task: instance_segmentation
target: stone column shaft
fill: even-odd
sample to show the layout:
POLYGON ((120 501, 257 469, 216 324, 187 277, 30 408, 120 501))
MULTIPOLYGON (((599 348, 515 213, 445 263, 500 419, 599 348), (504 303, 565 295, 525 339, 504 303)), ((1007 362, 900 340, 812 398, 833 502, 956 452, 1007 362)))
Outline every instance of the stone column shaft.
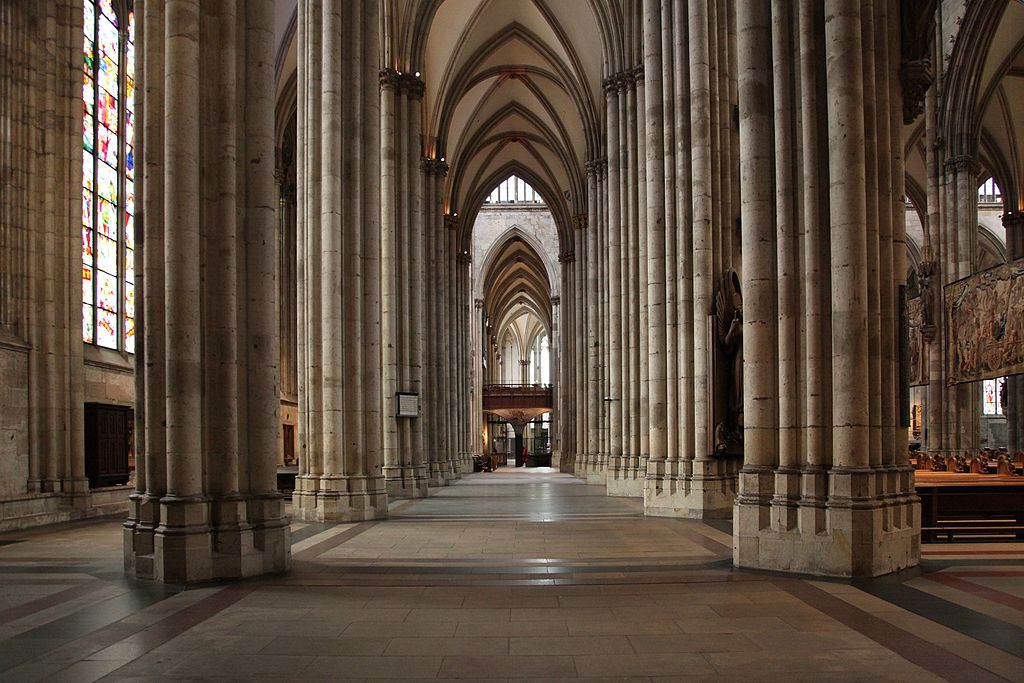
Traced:
POLYGON ((712 409, 708 401, 712 349, 708 347, 707 330, 707 316, 713 311, 714 263, 712 224, 711 150, 712 144, 711 119, 710 49, 708 42, 709 20, 705 3, 689 3, 688 37, 689 41, 691 156, 692 178, 692 198, 693 308, 692 312, 693 338, 694 451, 697 459, 706 459, 710 455, 712 435, 708 432, 712 409))
POLYGON ((648 359, 650 460, 665 460, 667 456, 666 372, 665 253, 665 211, 663 146, 664 142, 663 128, 664 122, 661 77, 662 70, 661 49, 661 18, 658 0, 644 0, 644 41, 646 172, 647 217, 646 222, 647 250, 648 327, 649 347, 648 359))
POLYGON ((833 448, 835 465, 844 469, 868 466, 869 412, 867 402, 869 374, 868 365, 867 218, 865 212, 865 184, 863 93, 859 4, 850 0, 835 0, 826 3, 826 66, 827 72, 831 192, 830 196, 832 260, 833 362, 833 448))
POLYGON ((860 17, 862 38, 860 42, 863 92, 868 95, 863 102, 863 129, 866 142, 864 146, 864 163, 867 266, 867 330, 868 352, 867 362, 868 380, 867 386, 868 432, 868 461, 873 468, 881 464, 882 435, 881 430, 881 369, 880 346, 881 337, 879 220, 884 207, 879 206, 879 196, 876 191, 880 161, 878 157, 877 139, 879 128, 876 112, 874 31, 873 0, 869 0, 861 5, 860 17))

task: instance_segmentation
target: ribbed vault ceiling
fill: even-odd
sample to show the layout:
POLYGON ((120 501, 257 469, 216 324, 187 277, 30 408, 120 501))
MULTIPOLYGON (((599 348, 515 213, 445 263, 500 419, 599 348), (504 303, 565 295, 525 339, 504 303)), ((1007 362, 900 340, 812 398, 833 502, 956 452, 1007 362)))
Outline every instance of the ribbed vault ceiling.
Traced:
POLYGON ((469 232, 481 202, 494 186, 513 173, 525 179, 547 199, 564 245, 571 234, 571 217, 586 210, 584 161, 599 153, 602 67, 602 4, 583 0, 393 0, 388 3, 387 57, 396 69, 420 72, 426 86, 424 101, 425 154, 445 159, 450 168, 445 194, 446 210, 458 214, 463 245, 469 245, 469 232))
POLYGON ((495 335, 500 339, 512 323, 523 314, 529 314, 547 330, 551 330, 551 287, 543 260, 531 245, 520 235, 514 232, 501 243, 495 246, 487 260, 487 267, 482 274, 483 282, 484 308, 495 335))

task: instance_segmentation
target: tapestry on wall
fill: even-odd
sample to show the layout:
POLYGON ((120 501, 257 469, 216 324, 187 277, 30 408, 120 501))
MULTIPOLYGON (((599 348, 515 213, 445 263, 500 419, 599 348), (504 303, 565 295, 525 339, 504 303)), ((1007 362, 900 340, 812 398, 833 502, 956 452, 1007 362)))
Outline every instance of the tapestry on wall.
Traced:
POLYGON ((1024 258, 1011 263, 994 267, 948 285, 944 289, 947 340, 946 351, 948 385, 999 377, 1024 372, 1024 258))

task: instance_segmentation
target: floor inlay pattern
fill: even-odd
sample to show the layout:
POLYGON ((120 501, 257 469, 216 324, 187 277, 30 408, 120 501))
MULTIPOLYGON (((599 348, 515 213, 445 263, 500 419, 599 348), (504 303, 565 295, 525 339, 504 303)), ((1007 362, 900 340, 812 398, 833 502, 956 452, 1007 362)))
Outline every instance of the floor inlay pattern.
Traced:
POLYGON ((604 490, 564 475, 501 471, 470 476, 423 499, 393 502, 390 520, 336 525, 296 522, 293 526, 293 570, 287 575, 182 590, 127 581, 122 574, 120 521, 98 520, 0 535, 0 681, 239 680, 511 679, 841 681, 1024 681, 1024 547, 1018 543, 925 545, 923 571, 867 582, 821 581, 734 570, 731 566, 731 537, 720 524, 642 517, 639 501, 604 496, 604 490))

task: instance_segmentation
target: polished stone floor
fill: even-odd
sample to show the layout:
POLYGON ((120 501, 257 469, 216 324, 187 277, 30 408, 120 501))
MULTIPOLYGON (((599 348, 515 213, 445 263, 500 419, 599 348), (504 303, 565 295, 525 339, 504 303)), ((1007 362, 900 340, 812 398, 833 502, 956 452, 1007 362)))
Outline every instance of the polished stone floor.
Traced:
POLYGON ((690 521, 642 517, 640 500, 605 497, 603 489, 555 472, 507 469, 472 475, 419 501, 395 501, 388 521, 337 525, 293 523, 293 571, 284 576, 183 590, 131 582, 122 577, 120 521, 108 519, 0 534, 0 681, 287 679, 298 681, 439 678, 502 680, 508 679, 832 681, 1024 681, 1024 543, 926 544, 922 570, 866 582, 820 581, 732 569, 729 528, 690 521))

